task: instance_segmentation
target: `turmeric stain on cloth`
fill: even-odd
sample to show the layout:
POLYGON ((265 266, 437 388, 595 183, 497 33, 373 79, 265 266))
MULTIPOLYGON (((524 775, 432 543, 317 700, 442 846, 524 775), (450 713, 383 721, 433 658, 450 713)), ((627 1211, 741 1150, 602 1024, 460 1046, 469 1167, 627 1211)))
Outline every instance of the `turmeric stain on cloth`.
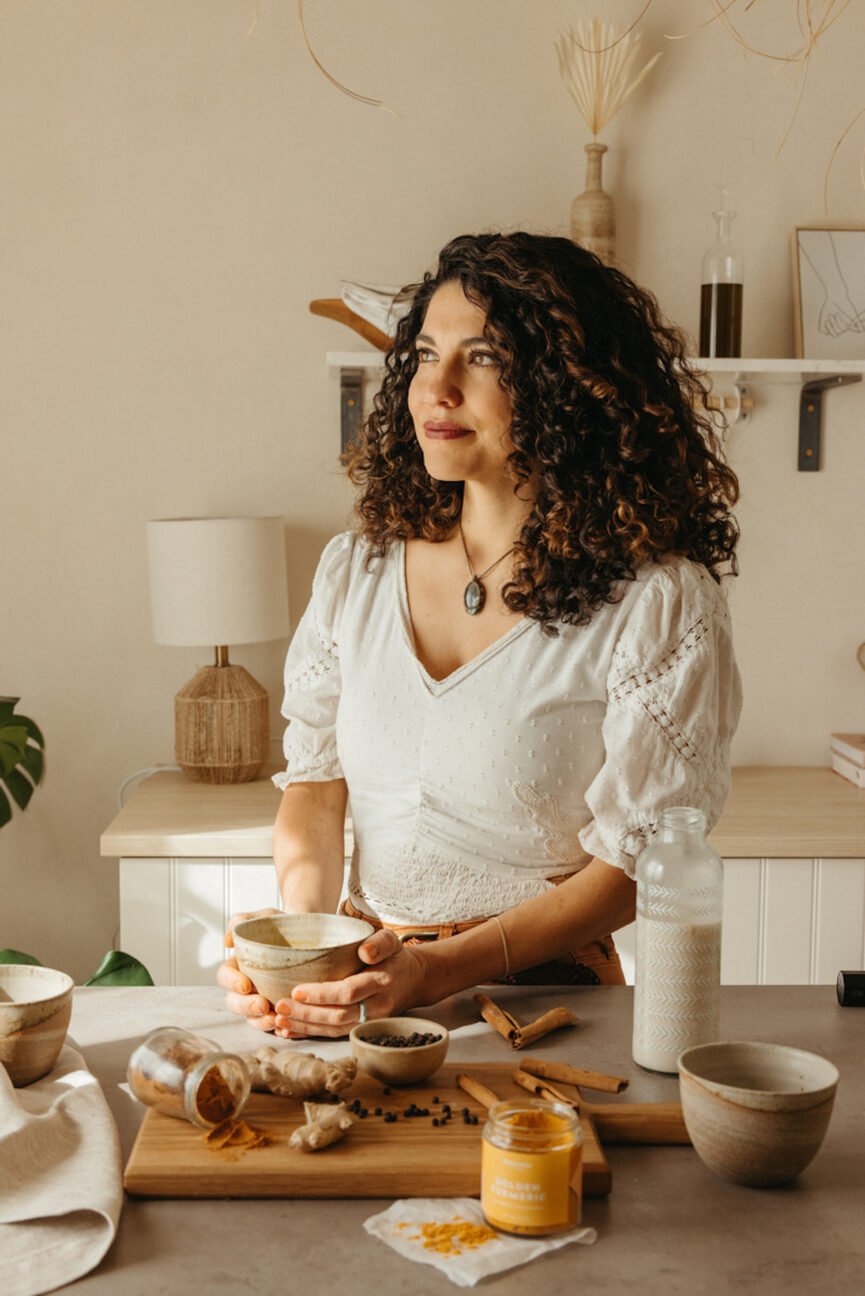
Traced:
POLYGON ((446 1256, 461 1255, 464 1251, 475 1249, 497 1238, 498 1234, 494 1230, 483 1225, 479 1225, 455 1216, 452 1222, 441 1223, 429 1221, 419 1224, 401 1223, 396 1226, 400 1229, 417 1228, 418 1232, 410 1236, 410 1240, 420 1240, 425 1249, 435 1251, 446 1256))

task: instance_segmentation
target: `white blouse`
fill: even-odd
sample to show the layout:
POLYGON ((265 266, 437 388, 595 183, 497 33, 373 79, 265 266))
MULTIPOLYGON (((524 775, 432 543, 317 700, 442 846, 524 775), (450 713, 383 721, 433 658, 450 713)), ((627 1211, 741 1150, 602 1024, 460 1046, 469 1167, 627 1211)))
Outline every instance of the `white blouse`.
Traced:
POLYGON ((357 908, 397 924, 450 922, 492 915, 552 888, 549 879, 578 871, 595 855, 633 875, 635 858, 655 832, 660 809, 684 803, 704 809, 710 828, 720 815, 729 789, 729 750, 742 702, 725 594, 702 566, 681 558, 646 566, 622 586, 622 601, 599 609, 586 627, 561 624, 557 638, 544 635, 536 622, 523 618, 483 652, 439 682, 431 677, 416 657, 404 575, 404 544, 396 543, 367 570, 365 543, 348 532, 332 539, 319 562, 311 599, 288 651, 285 668, 286 772, 274 777, 277 786, 346 778, 356 839, 348 891, 357 908))

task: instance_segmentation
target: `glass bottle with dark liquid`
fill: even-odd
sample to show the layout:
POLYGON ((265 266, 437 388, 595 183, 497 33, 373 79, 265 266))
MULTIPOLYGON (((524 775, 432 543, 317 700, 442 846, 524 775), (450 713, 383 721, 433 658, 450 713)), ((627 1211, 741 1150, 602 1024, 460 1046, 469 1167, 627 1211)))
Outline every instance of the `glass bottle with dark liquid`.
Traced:
POLYGON ((736 213, 727 209, 727 191, 722 188, 720 207, 713 214, 717 223, 717 239, 704 255, 702 266, 701 287, 699 352, 701 357, 737 357, 741 355, 741 340, 743 293, 743 257, 741 251, 732 243, 732 222, 736 213))

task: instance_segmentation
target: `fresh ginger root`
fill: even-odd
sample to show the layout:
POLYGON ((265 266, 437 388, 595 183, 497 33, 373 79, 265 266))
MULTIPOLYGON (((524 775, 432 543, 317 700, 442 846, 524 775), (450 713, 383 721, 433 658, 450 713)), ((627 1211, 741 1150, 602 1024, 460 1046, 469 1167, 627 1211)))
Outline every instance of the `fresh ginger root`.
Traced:
POLYGON ((306 1151, 316 1151, 342 1138, 354 1122, 354 1117, 349 1113, 344 1101, 336 1105, 324 1103, 312 1103, 304 1102, 305 1124, 294 1131, 290 1139, 290 1146, 306 1151))
POLYGON ((282 1097, 305 1098, 327 1092, 336 1094, 347 1088, 355 1080, 357 1065, 355 1058, 346 1057, 333 1062, 324 1061, 311 1054, 279 1050, 271 1046, 264 1046, 255 1053, 244 1057, 250 1076, 251 1089, 266 1090, 282 1097))

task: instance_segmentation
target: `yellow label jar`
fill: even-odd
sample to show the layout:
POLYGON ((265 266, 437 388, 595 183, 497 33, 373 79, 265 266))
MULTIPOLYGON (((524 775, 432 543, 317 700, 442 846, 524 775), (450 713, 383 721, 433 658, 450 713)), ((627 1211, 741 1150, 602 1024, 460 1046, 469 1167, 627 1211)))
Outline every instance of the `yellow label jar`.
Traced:
POLYGON ((481 1206, 486 1219, 492 1227, 515 1234, 541 1236, 571 1229, 580 1221, 582 1174, 582 1132, 577 1113, 565 1104, 527 1099, 501 1102, 490 1108, 483 1133, 481 1183, 481 1206))

